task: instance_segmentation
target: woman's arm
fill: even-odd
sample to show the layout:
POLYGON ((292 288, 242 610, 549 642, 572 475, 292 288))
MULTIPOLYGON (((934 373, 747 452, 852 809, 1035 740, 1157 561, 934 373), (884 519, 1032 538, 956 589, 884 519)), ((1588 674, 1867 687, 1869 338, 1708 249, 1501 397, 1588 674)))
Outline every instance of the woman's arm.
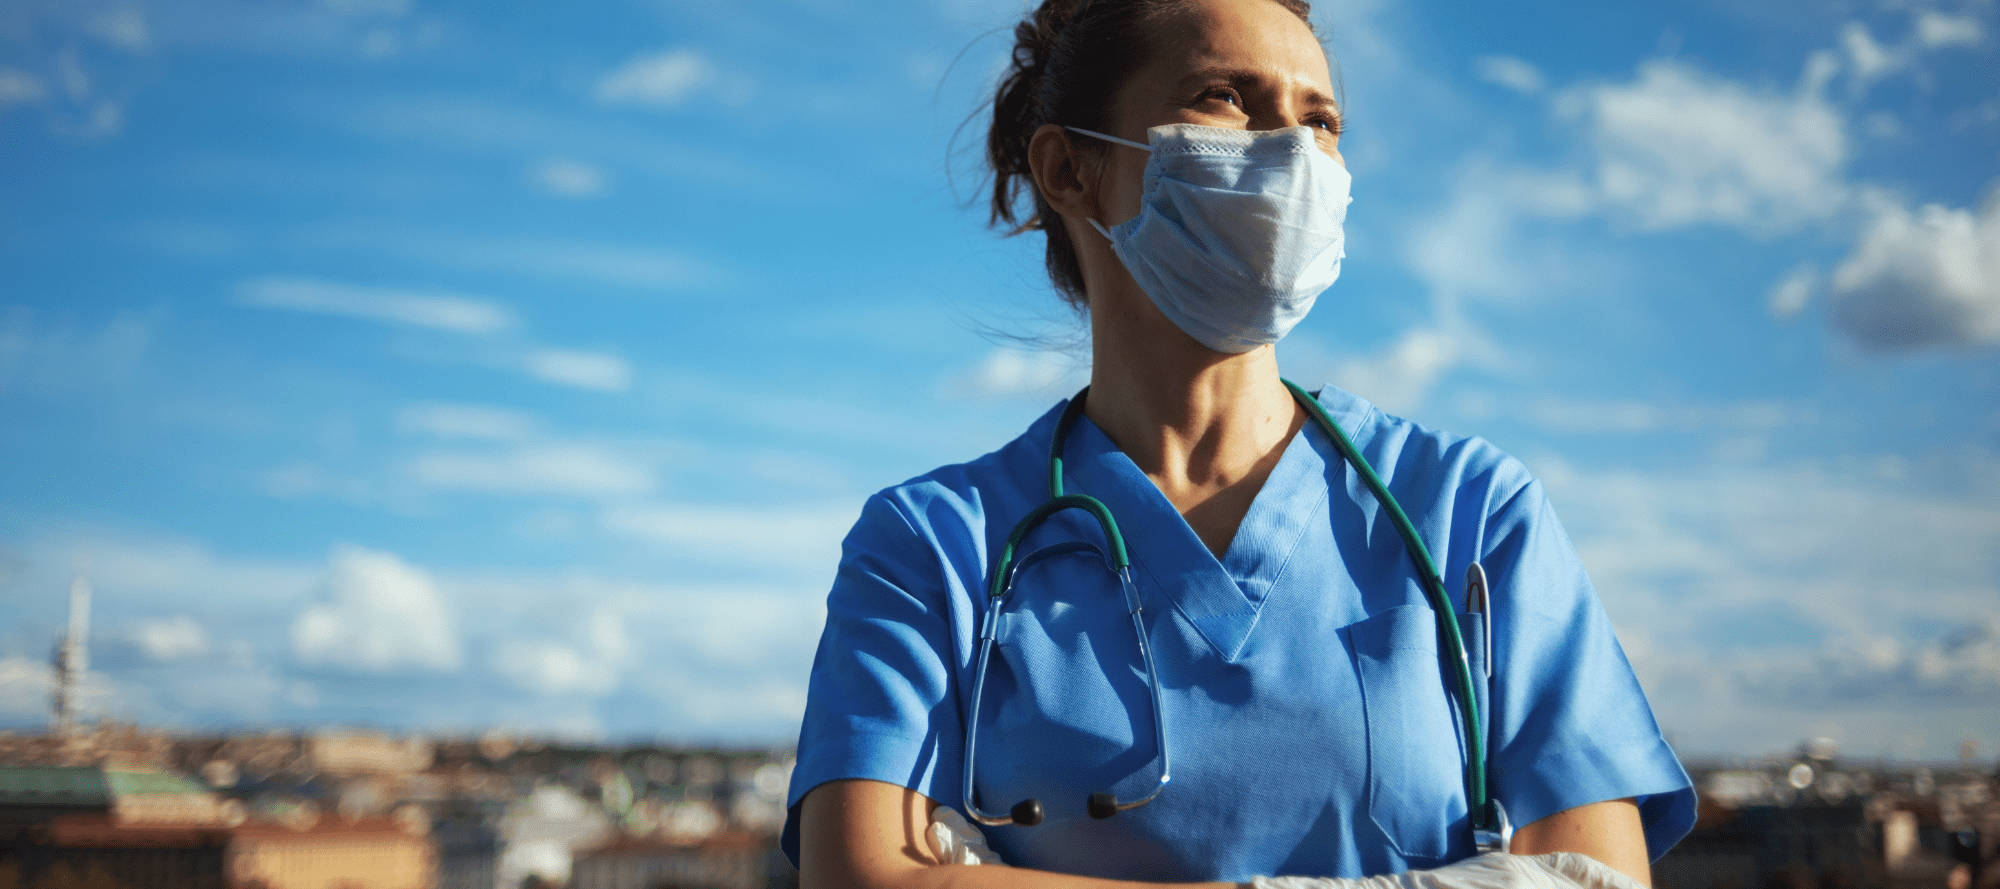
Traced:
MULTIPOLYGON (((1242 889, 1242 885, 1223 882, 1192 884, 1151 884, 1111 880, 1008 867, 939 864, 926 837, 935 803, 923 794, 895 785, 871 780, 844 780, 826 783, 809 792, 801 802, 800 847, 802 889, 1129 889, 1167 885, 1205 889, 1242 889)), ((1649 886, 1649 866, 1637 808, 1631 800, 1615 800, 1583 806, 1552 815, 1519 829, 1514 835, 1513 852, 1523 855, 1562 851, 1585 854, 1649 886)))
MULTIPOLYGON (((935 802, 911 789, 872 780, 842 780, 825 783, 810 791, 801 801, 800 840, 801 889, 1115 889, 1159 885, 1084 877, 1021 868, 938 864, 926 838, 935 802)), ((1211 889, 1238 889, 1239 883, 1180 884, 1211 889)))
POLYGON ((1651 886, 1649 860, 1642 822, 1635 802, 1630 798, 1590 804, 1558 812, 1518 829, 1513 836, 1509 851, 1519 856, 1562 851, 1581 853, 1599 861, 1647 886, 1651 886))

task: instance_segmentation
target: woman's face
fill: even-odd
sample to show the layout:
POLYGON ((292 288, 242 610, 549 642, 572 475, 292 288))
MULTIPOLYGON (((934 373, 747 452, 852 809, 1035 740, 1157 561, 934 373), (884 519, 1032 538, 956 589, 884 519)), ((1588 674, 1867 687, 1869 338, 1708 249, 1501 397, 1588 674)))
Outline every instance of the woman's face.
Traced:
MULTIPOLYGON (((1323 150, 1344 164, 1337 146, 1341 125, 1324 52, 1307 25, 1288 9, 1270 0, 1196 0, 1187 11, 1159 22, 1154 59, 1134 71, 1116 95, 1112 134, 1143 143, 1149 127, 1179 123, 1264 131, 1296 126, 1314 127, 1323 150)), ((1108 227, 1138 214, 1147 153, 1116 145, 1108 151, 1100 193, 1102 221, 1108 227)))

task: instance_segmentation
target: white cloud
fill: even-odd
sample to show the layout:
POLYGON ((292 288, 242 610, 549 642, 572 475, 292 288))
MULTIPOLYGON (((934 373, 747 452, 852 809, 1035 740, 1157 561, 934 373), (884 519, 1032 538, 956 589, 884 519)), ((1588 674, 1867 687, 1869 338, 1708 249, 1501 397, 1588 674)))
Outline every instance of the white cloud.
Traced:
MULTIPOLYGON (((54 669, 42 660, 18 657, 0 658, 0 717, 45 717, 51 714, 51 696, 54 686, 54 669)), ((114 683, 103 673, 92 670, 85 673, 76 686, 76 706, 83 719, 91 720, 109 716, 130 718, 129 706, 142 699, 144 695, 114 683)))
POLYGON ((532 351, 524 359, 524 370, 538 379, 575 387, 607 391, 624 391, 630 387, 632 374, 630 365, 622 358, 607 353, 578 350, 544 348, 532 351))
POLYGON ((703 55, 693 50, 677 49, 640 56, 629 61, 602 79, 595 88, 595 99, 604 104, 628 104, 659 108, 677 105, 710 80, 712 74, 710 65, 703 55))
POLYGON ((2000 188, 1996 188, 1977 213, 1929 203, 1913 212, 1896 200, 1874 195, 1866 202, 1873 217, 1854 249, 1835 269, 1830 280, 1830 317, 1835 326, 1864 347, 1887 350, 1910 349, 1932 346, 1985 346, 2000 343, 2000 188))
POLYGON ((1805 656, 1786 656, 1738 661, 1739 679, 1749 693, 1773 696, 1804 705, 1861 701, 1954 700, 1989 704, 2000 696, 2000 617, 1988 616, 1963 625, 1941 637, 1922 642, 1885 635, 1843 639, 1805 656))
POLYGON ((73 48, 64 51, 56 58, 56 79, 64 94, 71 102, 82 103, 90 98, 93 84, 92 77, 73 48))
POLYGON ((293 651, 301 662, 339 666, 373 672, 394 672, 406 669, 452 670, 461 663, 460 647, 450 614, 430 574, 388 553, 345 544, 335 549, 327 567, 326 602, 301 612, 292 628, 293 651))
POLYGON ((1564 92, 1558 106, 1584 121, 1597 151, 1593 181, 1600 202, 1632 218, 1641 228, 1655 230, 1714 224, 1760 233, 1786 232, 1839 211, 1848 199, 1841 171, 1849 153, 1842 114, 1825 100, 1811 70, 1800 88, 1788 95, 1719 78, 1670 59, 1644 63, 1633 83, 1591 85, 1564 92))
POLYGON ((347 316, 468 334, 488 334, 508 328, 515 322, 511 312, 492 303, 462 295, 369 287, 298 278, 266 278, 246 281, 239 285, 239 298, 246 304, 262 307, 347 316))
POLYGON ((93 35, 118 48, 134 53, 146 50, 151 45, 151 33, 143 7, 132 5, 104 10, 90 19, 85 28, 93 35))
POLYGON ((1520 414, 1545 429, 1566 433, 1646 433, 1678 429, 1702 429, 1710 431, 1761 431, 1811 419, 1814 415, 1810 410, 1777 402, 1759 401, 1712 405, 1660 403, 1634 400, 1612 401, 1593 401, 1547 396, 1525 400, 1520 414))
MULTIPOLYGON (((1795 743, 1801 716, 1841 723, 1857 752, 1891 742, 1889 726, 1917 726, 1935 749, 1946 749, 1964 698, 1942 693, 1954 680, 1978 679, 1960 691, 1992 695, 1991 631, 1971 642, 1920 643, 1928 627, 1962 625, 1992 615, 1993 575, 2000 564, 2000 461, 1987 454, 1959 452, 1912 462, 1887 460, 1804 467, 1707 465, 1672 471, 1584 470, 1549 458, 1533 459, 1668 730, 1686 750, 1750 752, 1795 743), (1858 652, 1858 659, 1819 679, 1809 697, 1800 677, 1843 646, 1858 652)), ((1987 706, 1981 721, 2000 733, 2000 712, 1987 706)))
POLYGON ((419 252, 430 261, 441 261, 457 267, 484 271, 497 269, 564 279, 576 279, 620 286, 656 288, 682 286, 712 278, 716 273, 707 264, 684 255, 655 249, 569 241, 461 241, 428 239, 419 252))
POLYGON ((14 69, 0 69, 0 107, 16 104, 29 104, 43 101, 48 95, 47 87, 40 78, 28 72, 14 69))
POLYGON ((1088 362, 1080 362, 1073 356, 1057 351, 996 347, 973 366, 943 379, 939 387, 940 393, 951 398, 1024 397, 1038 398, 1065 397, 1079 389, 1088 381, 1088 362))
POLYGON ((1818 274, 1816 266, 1808 261, 1795 266, 1773 285, 1766 297, 1766 305, 1771 316, 1778 319, 1787 319, 1797 316, 1808 304, 1818 282, 1818 274))
POLYGON ((633 495, 652 489, 653 476, 649 469, 623 457, 592 446, 571 444, 546 444, 497 453, 443 452, 421 456, 406 467, 409 477, 427 486, 440 489, 510 494, 551 494, 590 497, 633 495))
POLYGON ((153 660, 164 662, 203 657, 211 651, 211 644, 206 630, 201 623, 185 614, 174 617, 142 621, 133 633, 133 641, 153 660))
POLYGON ((1977 19, 1950 15, 1931 10, 1923 10, 1917 14, 1909 36, 1900 42, 1887 44, 1877 40, 1867 26, 1859 22, 1849 22, 1843 28, 1839 42, 1840 57, 1845 61, 1850 93, 1858 96, 1881 79, 1915 66, 1924 51, 1975 46, 1984 40, 1984 28, 1977 19))
POLYGON ((633 648, 626 629, 627 616, 617 604, 605 603, 598 606, 583 626, 575 643, 540 640, 514 640, 499 647, 494 662, 495 671, 523 689, 545 695, 601 696, 619 687, 633 648))
POLYGON ((620 678, 616 668, 604 660, 586 655, 570 645, 547 642, 513 642, 503 645, 495 655, 494 670, 523 689, 540 694, 600 696, 614 689, 620 678))
POLYGON ((1474 73, 1482 80, 1524 94, 1532 95, 1541 92, 1545 86, 1545 79, 1541 71, 1534 65, 1518 58, 1502 55, 1487 55, 1473 58, 1474 73))
POLYGON ((1905 54, 1879 43, 1865 25, 1859 22, 1849 22, 1841 31, 1840 46, 1847 62, 1850 82, 1860 89, 1905 64, 1905 54))
POLYGON ((471 438, 509 441, 527 438, 535 432, 537 425, 533 418, 518 411, 484 406, 446 403, 421 403, 406 406, 398 414, 398 426, 407 431, 418 432, 445 438, 471 438))
POLYGON ((1491 350, 1474 332, 1462 328, 1421 326, 1406 330, 1387 346, 1374 354, 1349 358, 1336 362, 1330 378, 1338 387, 1357 393, 1392 414, 1407 415, 1419 410, 1437 384, 1452 370, 1470 364, 1491 364, 1491 350))
POLYGON ((107 320, 101 329, 80 328, 67 317, 20 305, 0 307, 0 390, 19 387, 61 391, 97 385, 119 385, 129 381, 149 351, 154 331, 152 321, 122 311, 107 320))
POLYGON ((1918 45, 1927 48, 1958 47, 1977 46, 1984 38, 1984 30, 1977 18, 1946 15, 1933 10, 1925 10, 1919 13, 1916 23, 1914 38, 1918 45))
POLYGON ((1464 297, 1519 299, 1545 291, 1558 282, 1569 262, 1553 248, 1529 243, 1523 236, 1523 222, 1534 219, 1569 219, 1591 211, 1598 204, 1592 186, 1575 174, 1507 167, 1476 159, 1466 164, 1456 177, 1450 200, 1441 211, 1421 220, 1405 236, 1401 251, 1403 260, 1445 307, 1464 297))
POLYGON ((820 573, 838 562, 839 544, 858 514, 851 502, 837 505, 780 507, 763 509, 675 504, 619 507, 607 510, 599 519, 606 529, 708 557, 820 573))
MULTIPOLYGON (((814 645, 824 620, 823 597, 830 558, 796 581, 777 587, 745 584, 739 568, 721 585, 635 583, 571 576, 562 578, 506 577, 461 579, 451 585, 461 596, 495 604, 468 618, 470 635, 492 640, 488 665, 504 695, 533 702, 534 710, 515 719, 549 726, 573 717, 559 712, 566 705, 617 693, 615 707, 630 710, 633 696, 645 701, 644 726, 673 725, 676 732, 774 738, 795 734, 814 645)), ((757 559, 787 555, 788 544, 766 546, 757 559)), ((767 540, 782 540, 781 531, 765 532, 767 540)))
POLYGON ((569 198, 589 198, 599 196, 605 191, 607 183, 604 173, 598 167, 579 161, 563 158, 550 158, 535 167, 530 174, 530 182, 539 190, 555 196, 569 198))
MULTIPOLYGON (((102 609, 115 602, 138 613, 176 613, 196 602, 242 619, 289 618, 298 605, 309 599, 317 572, 293 563, 221 557, 198 545, 176 540, 138 539, 98 533, 87 537, 50 538, 36 541, 19 551, 19 564, 0 576, 0 601, 22 601, 68 588, 75 553, 87 555, 89 575, 102 609)), ((51 603, 67 602, 52 596, 51 603)))
POLYGON ((407 14, 414 0, 320 0, 319 6, 338 15, 357 17, 397 17, 407 14))
POLYGON ((52 668, 44 662, 23 657, 0 658, 0 715, 16 718, 49 714, 54 678, 52 668))

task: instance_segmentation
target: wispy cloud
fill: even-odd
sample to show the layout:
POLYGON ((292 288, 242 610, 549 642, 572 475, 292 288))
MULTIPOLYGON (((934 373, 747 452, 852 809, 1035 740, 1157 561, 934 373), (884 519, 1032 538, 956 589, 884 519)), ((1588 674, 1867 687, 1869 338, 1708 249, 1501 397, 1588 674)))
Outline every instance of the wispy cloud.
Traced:
POLYGON ((677 552, 698 554, 705 558, 804 572, 821 571, 838 561, 839 543, 859 512, 854 503, 763 508, 676 503, 613 507, 599 517, 605 529, 660 545, 677 552))
POLYGON ((1878 40, 1863 22, 1852 21, 1843 26, 1837 47, 1838 56, 1845 66, 1850 94, 1857 96, 1882 79, 1915 66, 1925 51, 1976 46, 1984 40, 1984 28, 1977 18, 1952 15, 1928 9, 1918 12, 1904 41, 1886 44, 1878 40))
POLYGON ((303 278, 265 278, 243 282, 237 290, 242 303, 260 307, 345 316, 393 324, 413 326, 467 334, 489 334, 512 327, 516 320, 511 312, 488 301, 459 294, 358 286, 303 278))
POLYGON ((608 182, 605 173, 596 166, 572 159, 559 157, 546 159, 531 169, 528 180, 538 190, 554 196, 575 199, 593 198, 602 195, 606 190, 608 182))
POLYGON ((1756 401, 1727 404, 1682 404, 1632 400, 1597 401, 1547 396, 1524 400, 1522 415, 1547 430, 1566 433, 1638 434, 1677 429, 1701 429, 1718 432, 1768 430, 1813 419, 1814 412, 1804 407, 1773 401, 1756 401))
POLYGON ((973 365, 943 379, 937 390, 947 398, 1024 397, 1034 398, 1065 397, 1080 388, 1088 379, 1088 361, 1071 354, 1057 351, 996 347, 973 365))
POLYGON ((130 380, 146 359, 155 335, 154 322, 128 312, 119 312, 99 327, 24 306, 0 306, 0 393, 12 389, 36 389, 46 391, 74 391, 80 388, 122 385, 130 380))
POLYGON ((1767 310, 1773 318, 1783 319, 1794 317, 1804 310, 1818 284, 1818 274, 1815 266, 1810 261, 1796 265, 1774 284, 1766 296, 1767 310))
POLYGON ((422 403, 405 406, 397 415, 400 429, 447 438, 489 439, 506 441, 521 440, 532 435, 538 426, 533 417, 518 411, 487 406, 444 403, 422 403))
POLYGON ((552 495, 582 497, 618 497, 645 493, 654 486, 653 471, 641 463, 602 448, 580 444, 535 444, 498 452, 453 451, 424 454, 404 467, 408 478, 433 489, 519 495, 552 495))
POLYGON ((1415 413, 1446 374, 1461 366, 1490 364, 1492 351, 1478 334, 1461 324, 1436 327, 1422 326, 1408 329, 1378 352, 1339 360, 1330 371, 1330 378, 1340 387, 1360 394, 1391 413, 1415 413))
POLYGON ((633 646, 627 632, 627 617, 616 603, 599 602, 583 622, 575 640, 527 639, 512 640, 496 648, 494 670, 525 690, 548 695, 601 696, 617 687, 626 671, 633 646))
POLYGON ((1591 179, 1599 200, 1645 229, 1661 231, 1711 223, 1756 233, 1781 233, 1830 216, 1847 204, 1848 191, 1841 172, 1849 154, 1844 115, 1823 97, 1824 70, 1810 70, 1792 93, 1752 88, 1674 60, 1653 60, 1641 65, 1635 81, 1575 87, 1558 98, 1558 109, 1584 123, 1597 153, 1591 179))
POLYGON ((152 34, 143 7, 135 4, 102 10, 89 18, 85 26, 87 31, 104 42, 127 52, 142 52, 149 48, 152 42, 152 34))
POLYGON ((705 56, 694 50, 682 48, 662 51, 633 58, 600 80, 593 91, 597 101, 607 104, 624 104, 661 108, 678 105, 711 79, 711 66, 705 56))
MULTIPOLYGON (((1890 743, 1888 725, 1958 717, 1967 695, 1993 695, 1990 642, 1984 634, 1963 646, 1936 635, 1938 627, 1962 626, 1991 613, 1993 554, 2000 551, 2000 461, 1990 455, 1966 451, 1917 462, 1888 458, 1814 465, 1711 464, 1679 470, 1585 469, 1548 456, 1530 459, 1558 507, 1667 729, 1688 749, 1743 752, 1796 742, 1796 714, 1843 723, 1857 751, 1890 743), (1820 658, 1844 646, 1858 659, 1814 680, 1811 701, 1777 691, 1798 684, 1820 658), (1941 696, 1954 677, 1988 677, 1941 696)), ((1990 732, 2000 728, 1990 702, 1982 719, 1990 732)))
POLYGON ((1531 95, 1539 93, 1545 88, 1546 82, 1541 70, 1525 60, 1503 55, 1486 55, 1473 58, 1473 71, 1480 79, 1523 94, 1531 95))
POLYGON ((1737 659, 1738 678, 1747 693, 1787 701, 1800 708, 1859 702, 1962 702, 1989 705, 2000 700, 2000 617, 1987 616, 1963 623, 1944 634, 1924 641, 1878 635, 1843 639, 1805 655, 1737 659))
POLYGON ((48 95, 48 89, 43 80, 32 73, 15 69, 0 69, 0 107, 17 104, 29 104, 43 101, 48 95))
POLYGON ((211 643, 206 628, 192 617, 185 615, 142 621, 132 633, 133 640, 142 651, 156 661, 167 662, 208 655, 211 649, 211 643))
POLYGON ((524 357, 523 367, 532 376, 550 382, 581 388, 615 392, 627 390, 631 386, 632 371, 630 365, 622 358, 608 353, 580 350, 544 348, 531 351, 524 357))
POLYGON ((416 236, 401 244, 415 255, 450 267, 485 271, 500 270, 537 275, 554 279, 571 279, 624 287, 665 288, 707 283, 718 277, 710 264, 684 254, 660 248, 550 239, 487 238, 473 241, 416 236))

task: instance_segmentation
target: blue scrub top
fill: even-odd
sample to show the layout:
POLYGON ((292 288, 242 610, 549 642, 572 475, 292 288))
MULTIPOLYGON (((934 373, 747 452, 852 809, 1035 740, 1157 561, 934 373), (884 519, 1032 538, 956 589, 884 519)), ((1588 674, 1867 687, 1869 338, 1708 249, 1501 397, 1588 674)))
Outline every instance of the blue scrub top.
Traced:
MULTIPOLYGON (((981 708, 976 792, 988 812, 1039 797, 1048 815, 1038 827, 984 827, 990 845, 1013 866, 1148 881, 1246 880, 1255 875, 1361 876, 1435 867, 1471 855, 1459 722, 1441 665, 1438 627, 1403 541, 1366 486, 1312 421, 1291 441, 1218 561, 1153 483, 1085 417, 1065 443, 1066 490, 1100 498, 1113 512, 1129 548, 1164 698, 1174 780, 1154 803, 1099 821, 1086 816, 1087 795, 1109 789, 1130 800, 1148 791, 1158 776, 1150 703, 1133 630, 1117 584, 1100 562, 1080 555, 1040 560, 1011 593, 981 708)), ((1654 859, 1689 831, 1696 813, 1691 783, 1664 739, 1582 566, 1541 490, 1522 465, 1485 441, 1426 429, 1330 386, 1318 398, 1396 496, 1428 545, 1461 612, 1465 571, 1476 560, 1491 579, 1495 678, 1480 694, 1489 725, 1490 787, 1518 826, 1587 803, 1636 796, 1654 859)), ((846 540, 811 678, 782 844, 796 863, 798 800, 827 780, 862 777, 904 786, 961 811, 963 742, 989 567, 1018 519, 1048 498, 1048 454, 1060 404, 1008 445, 973 462, 945 467, 872 496, 846 540)), ((1104 543, 1096 523, 1073 509, 1048 520, 1021 545, 1020 554, 1072 540, 1104 543)), ((1460 615, 1477 667, 1487 659, 1479 633, 1460 615)))

